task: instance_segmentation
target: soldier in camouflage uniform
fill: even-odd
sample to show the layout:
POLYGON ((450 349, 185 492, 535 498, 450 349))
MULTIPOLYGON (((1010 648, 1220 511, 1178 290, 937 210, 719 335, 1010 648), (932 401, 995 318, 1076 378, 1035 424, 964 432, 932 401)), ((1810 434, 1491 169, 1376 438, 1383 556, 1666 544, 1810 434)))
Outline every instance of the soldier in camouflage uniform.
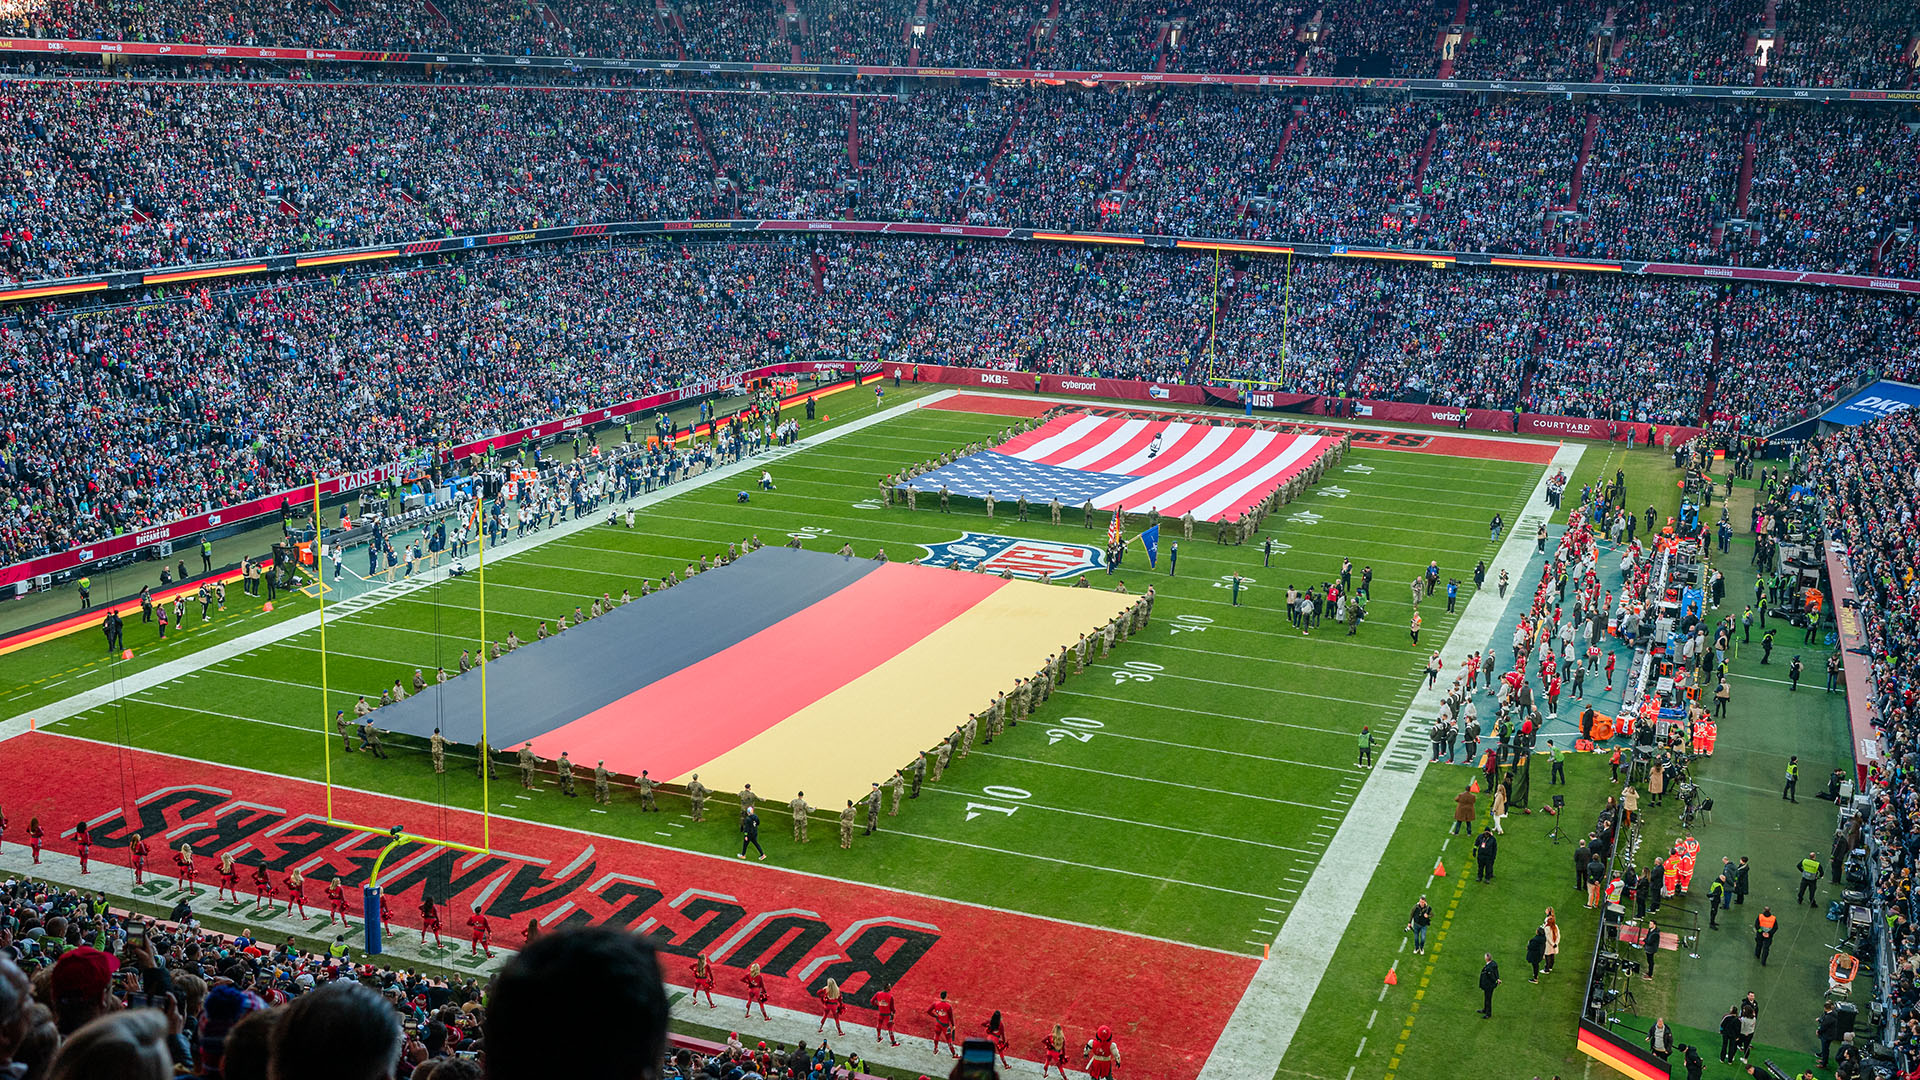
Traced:
POLYGON ((446 741, 439 729, 435 727, 430 742, 430 750, 434 772, 438 774, 445 774, 445 764, 446 741))
POLYGON ((1194 519, 1190 511, 1183 514, 1181 518, 1182 538, 1187 540, 1191 540, 1193 536, 1193 531, 1194 519))
POLYGON ((986 516, 990 521, 994 516, 995 500, 990 490, 985 497, 985 502, 986 516))
POLYGON ((1088 642, 1087 635, 1083 632, 1074 648, 1074 674, 1078 675, 1084 672, 1088 649, 1088 642))
POLYGON ((646 769, 637 777, 642 812, 658 811, 654 790, 655 786, 646 769))
POLYGON ((950 513, 949 504, 950 494, 947 486, 944 483, 939 490, 939 495, 940 509, 942 513, 950 513))
POLYGON ((905 490, 907 503, 907 508, 911 511, 917 510, 917 489, 909 485, 905 490))
POLYGON ((905 787, 905 781, 901 771, 895 770, 889 783, 891 790, 891 802, 888 816, 898 816, 905 787))
POLYGON ((1083 527, 1089 530, 1093 528, 1093 521, 1094 509, 1089 498, 1083 505, 1083 527))
POLYGON ((794 842, 804 844, 809 842, 808 834, 809 816, 812 808, 804 799, 804 793, 800 792, 789 802, 794 842))
POLYGON ((1142 629, 1149 625, 1155 598, 1155 591, 1151 585, 1143 596, 1144 606, 1140 623, 1142 629))
POLYGON ((891 506, 893 502, 893 490, 892 477, 882 479, 879 483, 881 494, 882 506, 891 506))
POLYGON ((977 734, 978 722, 976 714, 970 713, 968 720, 960 729, 963 734, 959 755, 963 760, 969 755, 977 734))
POLYGON ((1017 510, 1018 520, 1022 522, 1028 521, 1029 506, 1027 497, 1023 494, 1019 494, 1017 502, 1017 510))
POLYGON ((856 821, 856 810, 853 802, 849 799, 840 816, 840 846, 843 851, 852 848, 853 831, 856 821))
POLYGON ((697 774, 693 774, 687 787, 687 793, 690 799, 691 809, 691 819, 695 822, 703 822, 704 804, 709 792, 705 785, 699 782, 697 774))
POLYGON ((604 760, 600 760, 596 766, 594 776, 594 798, 596 803, 603 805, 610 805, 611 800, 609 774, 605 766, 604 760))
POLYGON ((997 695, 988 712, 988 743, 1004 732, 1006 712, 1006 694, 1002 692, 997 695))
POLYGON ((559 776, 562 795, 571 797, 576 796, 573 768, 567 753, 563 751, 556 766, 559 776))
POLYGON ((751 784, 746 784, 738 795, 741 818, 744 823, 748 815, 752 813, 759 800, 758 796, 751 790, 751 784))
POLYGON ((497 779, 499 775, 491 750, 486 742, 482 739, 477 748, 478 752, 476 760, 476 777, 484 776, 488 779, 497 779))
POLYGON ((926 777, 926 757, 924 753, 918 753, 911 768, 912 782, 910 798, 917 799, 926 777))
POLYGON ((533 790, 535 786, 534 777, 537 760, 531 748, 532 744, 528 741, 518 753, 518 761, 524 790, 533 790))
POLYGON ((874 782, 866 802, 866 826, 864 835, 871 836, 877 830, 882 798, 882 792, 879 783, 874 782))
POLYGON ((1049 507, 1051 523, 1056 526, 1061 524, 1062 505, 1056 495, 1050 502, 1049 507))

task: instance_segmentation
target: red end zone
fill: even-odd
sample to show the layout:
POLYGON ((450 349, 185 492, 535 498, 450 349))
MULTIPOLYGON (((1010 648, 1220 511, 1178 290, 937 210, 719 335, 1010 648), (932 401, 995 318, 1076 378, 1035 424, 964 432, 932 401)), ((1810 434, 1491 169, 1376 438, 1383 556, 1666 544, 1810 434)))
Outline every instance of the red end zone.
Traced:
MULTIPOLYGON (((1040 918, 520 821, 494 818, 492 855, 406 845, 389 856, 382 878, 397 927, 414 926, 423 892, 452 907, 451 928, 469 907, 480 904, 510 941, 533 919, 547 926, 605 924, 649 933, 661 949, 668 981, 685 985, 690 957, 704 951, 719 968, 720 991, 737 994, 745 967, 760 962, 774 1003, 801 1012, 816 1008, 808 989, 837 978, 856 1010, 848 1020, 871 1024, 870 995, 890 982, 900 1002, 900 1030, 930 1037, 923 1011, 942 989, 951 993, 961 1031, 974 1033, 994 1009, 1002 1010, 1014 1055, 1036 1059, 1039 1040, 1059 1021, 1075 1047, 1101 1022, 1115 1026, 1132 1075, 1189 1080, 1196 1076, 1257 966, 1253 958, 1040 918), (1178 1010, 1149 1010, 1147 1002, 1180 1002, 1178 1010)), ((48 826, 50 850, 70 850, 71 821, 91 822, 95 861, 128 865, 129 836, 138 831, 152 847, 151 872, 168 880, 155 899, 171 898, 171 857, 164 852, 192 842, 204 888, 222 850, 280 875, 296 866, 316 881, 340 878, 354 904, 384 841, 325 823, 323 790, 318 784, 43 733, 30 733, 0 743, 0 775, 8 776, 8 807, 17 822, 37 815, 48 826)), ((459 841, 478 843, 479 816, 406 800, 335 788, 335 816, 364 824, 403 823, 459 841)), ((717 837, 731 834, 724 822, 707 826, 717 837)))
POLYGON ((1059 402, 989 395, 960 393, 925 405, 926 409, 1021 417, 1037 417, 1058 406, 1059 402))

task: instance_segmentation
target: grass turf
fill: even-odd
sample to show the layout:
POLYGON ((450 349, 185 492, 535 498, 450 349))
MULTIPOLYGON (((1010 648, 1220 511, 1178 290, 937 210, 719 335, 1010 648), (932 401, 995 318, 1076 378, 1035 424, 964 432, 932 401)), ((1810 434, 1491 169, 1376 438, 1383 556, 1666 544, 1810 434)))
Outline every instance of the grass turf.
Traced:
MULTIPOLYGON (((844 853, 829 844, 791 845, 777 819, 766 830, 775 860, 788 866, 1257 955, 1275 933, 1358 786, 1352 743, 1359 726, 1397 721, 1429 647, 1450 631, 1454 619, 1429 600, 1423 647, 1407 640, 1408 583, 1432 558, 1462 583, 1493 549, 1484 522, 1497 509, 1513 521, 1540 467, 1356 447, 1330 479, 1344 494, 1312 494, 1268 522, 1278 550, 1269 569, 1257 544, 1223 548, 1203 538, 1183 542, 1178 577, 1130 564, 1121 575, 1135 593, 1152 584, 1161 598, 1152 628, 1066 684, 1029 724, 957 766, 883 834, 844 853), (1286 587, 1333 580, 1343 556, 1375 571, 1369 622, 1354 639, 1328 625, 1309 638, 1290 628, 1279 604, 1286 587), (1008 813, 967 814, 987 786, 1030 792, 1008 813), (1224 579, 1238 570, 1247 584, 1235 607, 1224 579)), ((488 565, 488 635, 552 620, 603 592, 618 593, 754 533, 771 544, 799 535, 810 548, 832 550, 849 541, 863 558, 882 545, 896 561, 969 530, 1101 545, 1099 528, 1013 521, 958 507, 952 515, 873 506, 875 478, 1007 426, 1005 417, 918 411, 773 463, 779 490, 740 506, 727 485, 686 492, 641 513, 635 530, 598 527, 488 565)), ((478 635, 478 582, 456 580, 328 622, 330 702, 321 700, 317 634, 306 633, 63 722, 64 732, 302 777, 321 776, 319 730, 330 712, 419 668, 449 665, 478 635)), ((423 754, 401 753, 388 762, 340 755, 332 742, 334 782, 450 806, 478 808, 481 788, 468 769, 434 775, 423 754)), ((97 637, 79 635, 8 658, 18 684, 12 712, 70 691, 46 684, 101 654, 97 637)), ((653 840, 635 812, 592 815, 588 806, 545 793, 517 816, 653 840)), ((1369 1001, 1386 964, 1368 960, 1329 979, 1330 1023, 1357 1026, 1351 1001, 1369 1001)), ((136 665, 153 664, 265 622, 236 615, 157 654, 136 636, 136 665)), ((676 833, 672 842, 701 850, 729 851, 735 836, 724 814, 676 833)), ((1387 857, 1425 873, 1437 836, 1413 828, 1387 857)), ((1296 1046, 1323 1041, 1333 1058, 1312 1068, 1341 1076, 1353 1049, 1303 1034, 1296 1046)), ((864 394, 827 410, 843 422, 872 412, 864 394)), ((1503 854, 1503 874, 1524 875, 1524 857, 1503 854)), ((1424 788, 1411 820, 1432 820, 1424 788)), ((888 406, 912 393, 889 391, 888 406)))

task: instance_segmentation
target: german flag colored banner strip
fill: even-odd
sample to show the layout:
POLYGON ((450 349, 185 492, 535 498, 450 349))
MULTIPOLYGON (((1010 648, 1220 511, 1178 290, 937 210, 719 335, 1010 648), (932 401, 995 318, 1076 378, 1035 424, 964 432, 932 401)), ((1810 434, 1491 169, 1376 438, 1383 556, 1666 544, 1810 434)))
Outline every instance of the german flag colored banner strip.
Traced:
MULTIPOLYGON (((1103 590, 1050 587, 1033 582, 990 579, 1003 585, 863 676, 848 682, 699 768, 705 783, 725 790, 758 777, 793 775, 796 789, 812 792, 823 810, 836 811, 845 799, 856 799, 939 741, 1021 678, 1033 675, 1047 657, 1097 631, 1134 603, 1135 597, 1103 590)), ((983 578, 983 574, 902 566, 916 578, 983 578)))
POLYGON ((1578 1043, 1580 1050, 1601 1063, 1634 1080, 1669 1080, 1669 1071, 1665 1064, 1645 1054, 1635 1047, 1605 1031, 1583 1023, 1578 1030, 1578 1043))

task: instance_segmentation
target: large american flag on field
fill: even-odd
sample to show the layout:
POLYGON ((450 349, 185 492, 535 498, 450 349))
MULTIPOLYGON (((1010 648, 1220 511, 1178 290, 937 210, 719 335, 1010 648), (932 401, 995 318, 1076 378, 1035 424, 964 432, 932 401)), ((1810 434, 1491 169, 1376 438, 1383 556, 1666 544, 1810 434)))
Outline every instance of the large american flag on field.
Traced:
POLYGON ((922 491, 937 491, 944 485, 955 495, 1011 501, 1023 495, 1032 503, 1058 498, 1065 505, 1078 506, 1090 501, 1098 511, 1127 507, 1137 514, 1155 510, 1164 516, 1178 517, 1190 512, 1198 521, 1233 519, 1336 446, 1336 437, 1276 433, 1233 424, 1213 425, 1069 413, 991 450, 970 455, 913 479, 911 486, 922 491))

